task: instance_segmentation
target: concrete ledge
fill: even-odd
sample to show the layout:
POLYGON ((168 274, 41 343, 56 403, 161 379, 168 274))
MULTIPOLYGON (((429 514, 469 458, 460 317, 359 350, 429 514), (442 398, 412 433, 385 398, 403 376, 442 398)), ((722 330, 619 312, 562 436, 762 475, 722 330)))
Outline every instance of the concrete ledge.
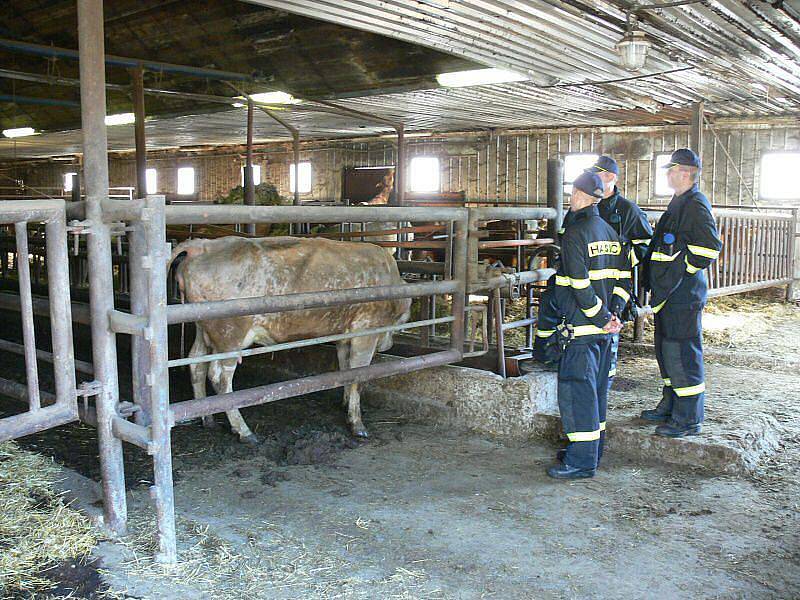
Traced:
POLYGON ((632 460, 651 463, 658 462, 703 469, 710 472, 738 475, 753 472, 759 460, 774 453, 778 448, 780 436, 780 426, 772 416, 762 414, 753 416, 746 425, 734 432, 721 430, 713 425, 706 427, 701 435, 677 439, 658 436, 653 433, 655 426, 635 418, 609 422, 607 431, 609 452, 632 460))

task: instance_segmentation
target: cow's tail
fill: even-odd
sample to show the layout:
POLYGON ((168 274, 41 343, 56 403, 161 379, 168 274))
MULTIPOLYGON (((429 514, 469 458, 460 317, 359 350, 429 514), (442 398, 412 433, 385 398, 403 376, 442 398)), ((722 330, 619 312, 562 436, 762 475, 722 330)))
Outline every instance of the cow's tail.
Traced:
MULTIPOLYGON (((182 305, 185 301, 184 284, 183 277, 180 266, 186 259, 203 253, 205 249, 204 246, 205 239, 194 239, 187 240, 179 244, 172 250, 167 266, 168 273, 171 271, 177 284, 179 300, 182 305)), ((185 323, 181 323, 180 338, 180 353, 182 358, 186 357, 185 344, 185 323)))

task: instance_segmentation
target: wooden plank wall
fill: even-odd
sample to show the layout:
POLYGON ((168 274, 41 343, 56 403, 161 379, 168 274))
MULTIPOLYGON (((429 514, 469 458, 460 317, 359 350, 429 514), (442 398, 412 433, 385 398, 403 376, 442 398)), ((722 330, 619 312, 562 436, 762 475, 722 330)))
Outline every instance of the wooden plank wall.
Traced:
MULTIPOLYGON (((668 200, 654 195, 655 156, 688 145, 688 128, 683 126, 636 128, 593 128, 525 131, 499 135, 488 132, 445 137, 409 138, 408 156, 436 156, 440 158, 442 191, 465 191, 468 198, 485 201, 543 203, 546 187, 546 159, 577 152, 612 154, 621 163, 620 188, 625 195, 643 205, 662 205, 668 200)), ((800 126, 736 125, 716 126, 716 136, 706 129, 702 188, 715 203, 733 206, 752 205, 752 194, 758 196, 760 159, 764 152, 783 150, 800 150, 800 126)), ((310 142, 302 144, 301 161, 312 162, 313 189, 302 200, 328 200, 341 198, 342 170, 346 167, 369 167, 395 164, 394 139, 381 138, 367 141, 338 141, 310 142)), ((240 183, 243 155, 236 149, 220 148, 216 150, 188 153, 151 153, 147 166, 158 169, 158 192, 174 197, 178 167, 195 167, 197 193, 189 199, 212 201, 240 183)), ((48 163, 1 165, 0 173, 6 179, 21 179, 29 187, 55 191, 61 188, 63 173, 76 170, 75 164, 59 161, 48 163)), ((262 180, 275 183, 282 194, 289 197, 289 168, 292 158, 290 144, 279 143, 257 147, 254 163, 262 167, 262 180)), ((110 160, 111 186, 132 186, 134 182, 134 161, 130 155, 110 160)))

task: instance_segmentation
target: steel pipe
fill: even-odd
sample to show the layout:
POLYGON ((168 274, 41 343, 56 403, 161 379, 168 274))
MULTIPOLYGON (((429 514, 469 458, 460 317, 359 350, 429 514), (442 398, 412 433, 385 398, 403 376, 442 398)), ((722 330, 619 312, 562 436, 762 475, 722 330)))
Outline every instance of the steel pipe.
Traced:
POLYGON ((153 454, 153 442, 151 434, 151 428, 139 425, 131 422, 121 417, 115 417, 112 421, 112 430, 115 436, 122 441, 130 443, 144 449, 149 454, 153 454))
POLYGON ((454 321, 454 316, 430 319, 397 325, 361 330, 354 332, 324 336, 236 351, 218 353, 214 354, 170 360, 167 366, 175 367, 227 359, 252 356, 305 347, 361 337, 430 326, 454 321))
POLYGON ((371 206, 349 207, 299 206, 231 206, 219 205, 185 206, 171 205, 166 207, 166 224, 227 224, 236 222, 241 223, 301 223, 305 222, 332 223, 347 221, 358 222, 427 221, 439 221, 460 220, 466 218, 466 209, 458 208, 401 207, 377 207, 371 206))
POLYGON ((421 356, 382 363, 341 371, 331 372, 224 394, 175 403, 171 405, 173 424, 188 420, 229 410, 258 405, 297 396, 390 376, 409 373, 418 370, 458 362, 461 358, 461 351, 448 350, 421 356))
POLYGON ((29 407, 31 411, 37 411, 40 406, 38 369, 37 365, 35 331, 33 316, 28 241, 27 223, 23 221, 15 223, 17 258, 17 270, 19 281, 19 291, 20 295, 22 328, 24 345, 23 354, 25 358, 26 376, 29 407))
MULTIPOLYGON (((5 339, 0 339, 0 350, 22 355, 25 353, 25 346, 5 339)), ((93 375, 93 364, 84 361, 75 360, 75 369, 80 372, 90 375, 93 375)), ((54 362, 53 354, 44 350, 36 349, 36 359, 50 363, 54 362)))
MULTIPOLYGON (((72 321, 84 325, 90 325, 90 312, 88 304, 75 302, 71 304, 72 321)), ((19 311, 21 310, 21 301, 19 295, 11 293, 0 292, 0 309, 19 311)), ((49 317, 50 315, 50 304, 48 299, 35 297, 32 300, 33 311, 35 315, 49 317)))
POLYGON ((173 324, 258 314, 264 314, 296 310, 304 310, 350 304, 364 303, 405 298, 412 298, 425 295, 454 293, 461 287, 457 281, 434 282, 353 288, 331 291, 305 292, 275 296, 255 297, 197 303, 175 304, 167 307, 167 323, 173 324))

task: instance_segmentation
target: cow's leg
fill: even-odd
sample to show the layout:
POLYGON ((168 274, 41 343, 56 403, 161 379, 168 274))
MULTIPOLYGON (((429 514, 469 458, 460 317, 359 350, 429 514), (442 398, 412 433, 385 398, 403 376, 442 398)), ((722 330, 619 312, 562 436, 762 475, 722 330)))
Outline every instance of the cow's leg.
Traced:
MULTIPOLYGON (((238 358, 219 360, 219 373, 216 381, 212 381, 215 385, 216 390, 218 394, 229 393, 233 391, 232 384, 233 378, 238 362, 238 358)), ((260 443, 259 439, 249 428, 237 408, 226 412, 227 417, 234 433, 238 434, 241 442, 251 445, 256 445, 260 443)))
MULTIPOLYGON (((378 340, 378 336, 367 336, 351 339, 349 353, 348 368, 355 368, 369 365, 372 361, 378 340)), ((358 437, 368 437, 368 433, 362 421, 360 403, 360 396, 357 383, 345 386, 345 397, 347 404, 347 419, 353 434, 358 437)))
MULTIPOLYGON (((190 373, 190 377, 192 385, 194 398, 202 398, 206 396, 206 381, 208 374, 208 363, 204 362, 189 365, 190 373)), ((195 339, 188 356, 193 357, 201 356, 208 353, 208 347, 205 341, 203 331, 198 325, 196 330, 195 339)), ((208 428, 216 428, 217 425, 212 415, 206 415, 202 417, 202 424, 208 428)))
MULTIPOLYGON (((350 347, 350 340, 345 340, 336 343, 338 361, 340 370, 344 371, 349 368, 350 347)), ((345 386, 345 392, 343 396, 343 405, 346 410, 349 404, 348 399, 348 394, 347 390, 349 386, 345 386)))

